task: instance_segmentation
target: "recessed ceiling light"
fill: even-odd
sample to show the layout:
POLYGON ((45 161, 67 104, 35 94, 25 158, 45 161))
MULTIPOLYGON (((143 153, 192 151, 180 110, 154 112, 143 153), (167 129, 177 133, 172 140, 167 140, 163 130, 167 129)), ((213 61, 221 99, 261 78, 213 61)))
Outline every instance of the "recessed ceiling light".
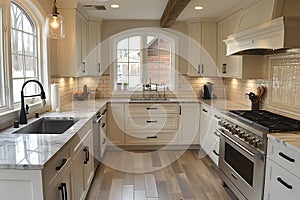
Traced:
POLYGON ((203 10, 203 6, 195 6, 194 9, 197 10, 203 10))
POLYGON ((111 7, 112 8, 116 9, 120 7, 119 4, 112 4, 111 7))

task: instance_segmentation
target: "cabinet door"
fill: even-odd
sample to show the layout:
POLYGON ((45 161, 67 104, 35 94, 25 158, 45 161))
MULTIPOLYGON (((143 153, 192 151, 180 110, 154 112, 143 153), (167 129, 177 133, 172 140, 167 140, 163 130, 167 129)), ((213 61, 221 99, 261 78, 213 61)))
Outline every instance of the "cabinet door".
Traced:
POLYGON ((208 23, 204 22, 203 24, 202 22, 202 46, 203 48, 201 52, 201 64, 200 75, 203 76, 216 76, 217 72, 216 64, 217 56, 217 24, 215 23, 208 23))
POLYGON ((228 73, 226 68, 227 66, 226 48, 226 44, 222 41, 225 40, 227 38, 228 34, 228 21, 226 18, 218 23, 218 53, 217 64, 219 72, 219 74, 223 77, 228 77, 228 73))
POLYGON ((267 159, 266 169, 265 184, 264 200, 276 200, 291 199, 289 200, 296 199, 294 200, 299 199, 300 193, 300 179, 289 172, 285 169, 281 167, 271 160, 267 159))
MULTIPOLYGON (((49 195, 44 199, 48 200, 52 200, 67 199, 75 199, 73 198, 72 181, 72 174, 70 169, 68 169, 62 176, 58 177, 57 176, 57 181, 55 185, 52 189, 52 192, 49 192, 49 195)), ((75 184, 77 184, 76 182, 75 184)))
POLYGON ((83 199, 85 190, 84 185, 84 180, 83 182, 84 176, 84 166, 83 162, 85 158, 85 154, 83 151, 83 146, 81 143, 77 148, 72 165, 72 177, 73 177, 72 181, 73 185, 73 189, 74 199, 83 199))
POLYGON ((85 191, 87 192, 90 185, 93 179, 94 173, 94 167, 93 148, 93 137, 92 132, 91 130, 88 134, 88 135, 83 143, 83 151, 85 155, 83 162, 84 164, 84 181, 85 191))
POLYGON ((200 22, 196 23, 190 23, 189 26, 189 38, 190 36, 189 43, 189 60, 188 73, 186 73, 190 76, 200 76, 201 59, 202 43, 202 23, 200 22))
POLYGON ((210 145, 209 140, 209 136, 211 119, 212 113, 211 114, 211 109, 210 107, 205 105, 201 105, 201 110, 200 127, 200 145, 201 147, 205 152, 209 152, 210 151, 212 146, 210 145))
POLYGON ((180 126, 178 142, 180 144, 199 144, 199 132, 200 114, 199 109, 200 111, 200 104, 196 103, 189 103, 187 104, 181 104, 181 113, 179 117, 180 117, 180 126))
POLYGON ((125 118, 124 111, 124 104, 120 103, 110 103, 112 104, 108 104, 107 121, 107 137, 109 140, 108 146, 113 144, 116 145, 123 145, 124 143, 124 116, 125 118))

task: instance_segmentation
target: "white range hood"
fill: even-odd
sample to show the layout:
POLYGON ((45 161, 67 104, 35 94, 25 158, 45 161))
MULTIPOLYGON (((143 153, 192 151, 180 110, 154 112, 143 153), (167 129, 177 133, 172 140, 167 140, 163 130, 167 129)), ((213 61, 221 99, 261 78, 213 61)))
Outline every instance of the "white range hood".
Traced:
POLYGON ((291 49, 300 48, 300 17, 280 17, 251 28, 228 36, 225 41, 227 48, 227 56, 232 55, 258 55, 273 54, 288 51, 286 50, 291 49))

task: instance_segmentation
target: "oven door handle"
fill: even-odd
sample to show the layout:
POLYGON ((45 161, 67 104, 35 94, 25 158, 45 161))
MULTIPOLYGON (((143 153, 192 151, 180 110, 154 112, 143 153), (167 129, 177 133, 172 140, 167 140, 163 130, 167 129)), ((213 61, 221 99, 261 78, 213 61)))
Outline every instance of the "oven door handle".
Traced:
POLYGON ((230 141, 236 145, 240 148, 245 152, 248 154, 252 157, 256 156, 255 155, 255 154, 251 152, 247 149, 234 140, 232 139, 222 132, 221 131, 222 136, 223 136, 230 141))

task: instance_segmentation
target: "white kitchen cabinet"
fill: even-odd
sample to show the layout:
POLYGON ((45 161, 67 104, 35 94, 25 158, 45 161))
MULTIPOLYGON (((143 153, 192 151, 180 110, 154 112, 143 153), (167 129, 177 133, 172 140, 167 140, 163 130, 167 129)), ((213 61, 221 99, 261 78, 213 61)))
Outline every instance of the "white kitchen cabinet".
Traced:
POLYGON ((211 108, 210 106, 202 104, 201 106, 201 110, 200 131, 200 143, 202 151, 203 152, 209 156, 216 165, 218 165, 219 154, 219 150, 220 134, 216 130, 218 127, 218 123, 221 117, 221 113, 211 108))
POLYGON ((125 128, 124 121, 125 116, 124 111, 124 104, 122 103, 108 103, 107 106, 107 131, 108 145, 124 145, 125 143, 125 137, 124 132, 125 128))
POLYGON ((265 187, 264 198, 265 200, 294 199, 299 199, 300 193, 300 174, 299 170, 300 162, 300 152, 292 148, 280 141, 269 137, 268 140, 267 159, 266 164, 265 187))
POLYGON ((190 22, 188 26, 189 30, 189 37, 191 38, 189 41, 189 57, 188 76, 206 76, 210 77, 212 76, 216 76, 217 72, 216 66, 217 56, 217 24, 214 22, 190 22))
POLYGON ((218 51, 217 66, 219 72, 218 74, 222 77, 235 78, 244 79, 263 78, 263 72, 264 60, 263 56, 248 55, 244 55, 226 56, 226 44, 222 41, 226 40, 228 35, 235 33, 238 25, 241 19, 242 11, 240 11, 224 19, 218 23, 218 51))
POLYGON ((84 76, 88 74, 88 71, 86 67, 86 62, 85 60, 87 52, 87 42, 88 26, 88 22, 86 16, 80 12, 75 8, 61 8, 60 11, 61 15, 64 16, 65 24, 65 38, 57 41, 57 47, 55 51, 57 54, 56 66, 53 66, 54 69, 52 75, 61 76, 84 76))
POLYGON ((146 103, 140 104, 130 103, 125 105, 125 111, 126 115, 125 120, 125 130, 126 134, 125 139, 127 145, 155 145, 176 144, 177 140, 178 124, 179 107, 178 103, 146 103))
POLYGON ((200 125, 200 111, 199 113, 200 108, 200 104, 198 103, 181 103, 180 106, 181 109, 179 117, 180 125, 178 137, 178 144, 182 144, 186 145, 197 144, 199 145, 200 130, 199 123, 200 125))
POLYGON ((103 66, 102 67, 101 56, 101 44, 100 46, 101 38, 101 26, 102 22, 100 21, 89 21, 88 24, 88 48, 86 60, 86 66, 88 73, 89 76, 99 76, 103 74, 105 70, 103 66))

